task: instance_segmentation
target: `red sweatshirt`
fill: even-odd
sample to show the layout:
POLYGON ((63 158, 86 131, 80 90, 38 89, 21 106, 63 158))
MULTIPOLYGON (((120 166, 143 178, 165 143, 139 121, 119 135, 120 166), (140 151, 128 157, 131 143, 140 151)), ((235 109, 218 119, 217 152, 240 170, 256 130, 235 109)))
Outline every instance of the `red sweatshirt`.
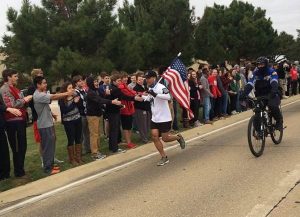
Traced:
MULTIPOLYGON (((135 113, 134 102, 132 101, 121 100, 122 104, 125 105, 125 108, 122 108, 120 111, 121 115, 133 115, 135 113)), ((124 94, 128 96, 135 96, 136 94, 136 92, 131 89, 129 89, 127 85, 123 83, 121 83, 118 87, 122 92, 124 94)))
POLYGON ((291 78, 293 81, 298 80, 298 76, 297 69, 295 69, 291 68, 290 73, 291 78))
POLYGON ((211 93, 212 93, 214 98, 221 97, 222 95, 217 86, 217 77, 215 76, 210 75, 208 78, 209 86, 210 84, 211 93))

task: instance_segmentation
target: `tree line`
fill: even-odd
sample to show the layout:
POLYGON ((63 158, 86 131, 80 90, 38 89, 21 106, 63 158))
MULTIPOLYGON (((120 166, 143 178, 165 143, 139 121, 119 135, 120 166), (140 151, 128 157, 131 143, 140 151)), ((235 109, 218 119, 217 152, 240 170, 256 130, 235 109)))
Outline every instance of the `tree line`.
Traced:
POLYGON ((297 39, 284 32, 279 33, 273 28, 271 19, 266 17, 265 9, 255 7, 250 3, 234 0, 228 7, 216 4, 205 9, 204 15, 200 18, 195 16, 194 9, 190 7, 189 0, 135 0, 133 4, 125 0, 122 7, 116 10, 117 0, 42 0, 42 6, 31 5, 30 0, 23 0, 20 12, 10 7, 6 14, 9 22, 7 29, 9 33, 2 38, 3 44, 0 51, 8 56, 4 63, 8 66, 23 72, 30 72, 32 68, 42 68, 51 81, 66 77, 75 71, 86 73, 105 71, 110 71, 114 69, 132 72, 138 69, 145 70, 163 65, 167 65, 179 52, 183 53, 183 61, 188 65, 194 57, 207 60, 211 63, 219 64, 225 60, 237 62, 242 58, 251 60, 261 55, 271 56, 277 54, 285 54, 289 59, 294 60, 298 59, 300 51, 300 31, 297 39))

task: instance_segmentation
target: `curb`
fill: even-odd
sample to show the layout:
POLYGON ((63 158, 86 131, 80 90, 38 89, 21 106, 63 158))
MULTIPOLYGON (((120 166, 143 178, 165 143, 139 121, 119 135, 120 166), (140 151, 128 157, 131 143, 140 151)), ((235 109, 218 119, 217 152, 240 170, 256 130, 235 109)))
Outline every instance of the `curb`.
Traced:
MULTIPOLYGON (((134 160, 141 158, 146 155, 151 157, 158 154, 152 142, 132 150, 128 150, 126 153, 122 154, 113 155, 103 160, 93 162, 73 168, 58 174, 44 178, 10 190, 0 193, 0 210, 29 199, 56 189, 70 184, 85 178, 107 170, 111 170, 116 167, 134 160)), ((181 133, 185 139, 191 141, 200 136, 227 126, 245 121, 254 113, 250 110, 236 115, 234 115, 229 118, 215 122, 213 125, 206 125, 194 128, 184 131, 181 133)), ((282 101, 282 106, 300 101, 300 95, 298 95, 282 101)), ((168 147, 175 146, 176 142, 165 144, 166 149, 168 147)), ((179 148, 177 146, 173 148, 179 148)))

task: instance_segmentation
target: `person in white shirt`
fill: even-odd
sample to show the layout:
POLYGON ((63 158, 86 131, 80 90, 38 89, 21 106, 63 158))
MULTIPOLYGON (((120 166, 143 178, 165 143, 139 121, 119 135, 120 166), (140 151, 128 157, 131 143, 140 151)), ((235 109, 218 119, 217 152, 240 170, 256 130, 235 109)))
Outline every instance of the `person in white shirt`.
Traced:
POLYGON ((143 99, 151 102, 151 110, 152 114, 151 123, 151 133, 153 141, 155 145, 161 156, 161 160, 157 164, 157 166, 162 166, 170 162, 164 150, 163 145, 159 137, 161 136, 164 142, 171 142, 177 140, 183 150, 185 147, 185 142, 183 138, 180 134, 176 135, 170 134, 171 127, 172 123, 172 118, 168 102, 171 98, 169 91, 163 84, 156 82, 157 78, 157 74, 153 71, 148 71, 145 75, 146 81, 149 88, 148 93, 144 94, 143 99))

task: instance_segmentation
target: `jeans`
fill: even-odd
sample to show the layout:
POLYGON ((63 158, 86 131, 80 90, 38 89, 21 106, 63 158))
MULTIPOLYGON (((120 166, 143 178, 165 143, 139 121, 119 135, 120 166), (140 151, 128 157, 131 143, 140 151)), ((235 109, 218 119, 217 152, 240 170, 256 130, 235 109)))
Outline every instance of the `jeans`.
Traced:
POLYGON ((210 118, 211 119, 212 119, 216 117, 215 110, 216 105, 217 101, 217 98, 215 98, 211 97, 210 100, 211 105, 210 112, 210 116, 209 114, 210 118))
POLYGON ((236 112, 241 112, 241 108, 240 101, 239 96, 240 98, 240 91, 237 92, 236 101, 236 112))
POLYGON ((232 111, 237 111, 236 104, 237 106, 237 95, 233 95, 235 94, 231 95, 230 96, 230 113, 232 113, 232 111))
POLYGON ((78 118, 80 119, 70 121, 66 121, 63 123, 64 127, 67 137, 68 142, 68 146, 72 146, 77 144, 81 144, 82 136, 82 125, 81 118, 78 118))
POLYGON ((204 121, 208 121, 210 117, 210 112, 211 108, 210 97, 204 97, 203 100, 203 107, 204 121))
POLYGON ((222 115, 227 114, 228 100, 228 93, 226 92, 222 95, 221 100, 221 113, 222 115))

